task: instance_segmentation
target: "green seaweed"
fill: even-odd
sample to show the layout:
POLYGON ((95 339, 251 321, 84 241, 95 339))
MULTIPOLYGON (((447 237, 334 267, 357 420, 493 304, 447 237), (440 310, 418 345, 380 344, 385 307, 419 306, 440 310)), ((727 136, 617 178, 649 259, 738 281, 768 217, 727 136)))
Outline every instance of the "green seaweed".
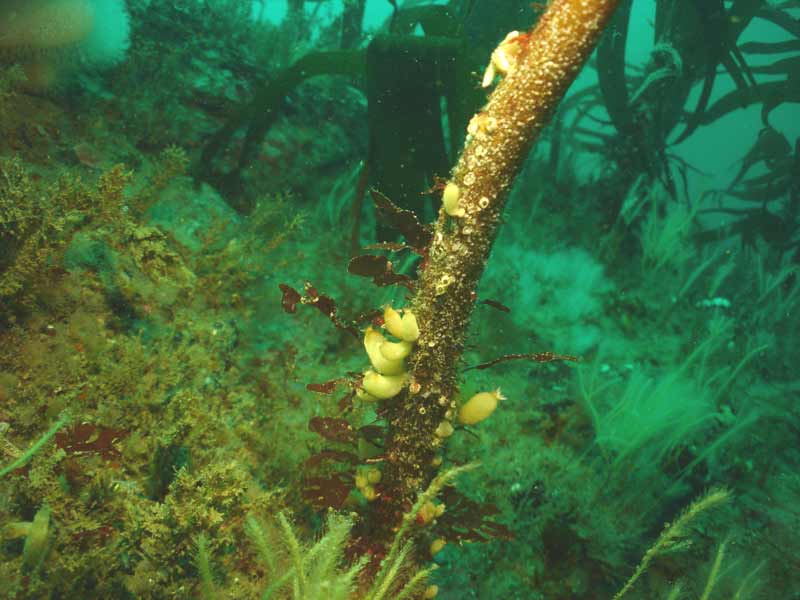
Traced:
POLYGON ((65 426, 70 422, 70 417, 65 413, 54 423, 48 431, 44 434, 20 456, 0 470, 0 479, 12 472, 25 466, 43 447, 47 445, 52 438, 65 426))

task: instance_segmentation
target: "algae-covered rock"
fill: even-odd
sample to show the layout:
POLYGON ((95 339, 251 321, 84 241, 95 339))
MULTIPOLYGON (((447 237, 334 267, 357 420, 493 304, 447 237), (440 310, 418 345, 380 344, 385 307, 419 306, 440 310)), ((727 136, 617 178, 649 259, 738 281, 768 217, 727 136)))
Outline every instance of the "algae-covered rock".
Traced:
POLYGON ((101 275, 111 271, 115 262, 114 252, 107 242, 92 233, 92 232, 78 232, 73 238, 64 255, 64 267, 69 271, 86 270, 95 272, 101 275))
POLYGON ((197 190, 188 178, 178 178, 162 192, 159 200, 150 207, 146 215, 149 223, 172 235, 174 239, 187 248, 195 252, 210 244, 223 243, 231 237, 240 223, 240 217, 222 198, 212 187, 204 183, 197 190))

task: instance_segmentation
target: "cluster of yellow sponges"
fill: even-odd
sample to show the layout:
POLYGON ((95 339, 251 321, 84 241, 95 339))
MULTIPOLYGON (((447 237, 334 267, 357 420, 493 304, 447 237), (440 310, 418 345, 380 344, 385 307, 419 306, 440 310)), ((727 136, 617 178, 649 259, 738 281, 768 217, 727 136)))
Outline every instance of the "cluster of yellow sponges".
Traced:
MULTIPOLYGON (((364 337, 364 346, 372 367, 364 375, 361 386, 356 395, 363 401, 386 400, 397 396, 407 383, 409 377, 406 367, 405 359, 411 352, 420 335, 419 325, 415 316, 410 310, 402 309, 402 313, 387 305, 384 310, 383 318, 385 330, 399 341, 390 341, 377 329, 371 326, 366 329, 364 337)), ((488 418, 494 411, 500 401, 506 399, 498 389, 490 392, 482 392, 474 395, 459 409, 458 420, 465 425, 474 425, 488 418)), ((436 433, 438 437, 445 438, 453 433, 452 425, 447 420, 442 422, 436 433)))
POLYGON ((371 502, 376 499, 378 495, 374 486, 380 482, 382 477, 382 473, 379 469, 372 467, 360 470, 356 475, 355 480, 356 488, 360 491, 367 501, 371 502))
POLYGON ((410 310, 404 310, 402 314, 388 305, 384 311, 384 327, 390 334, 400 340, 395 342, 386 339, 382 333, 373 327, 367 327, 364 338, 364 345, 372 366, 364 375, 361 388, 358 392, 358 397, 364 401, 386 400, 398 395, 405 385, 408 379, 405 362, 420 334, 416 318, 410 310))

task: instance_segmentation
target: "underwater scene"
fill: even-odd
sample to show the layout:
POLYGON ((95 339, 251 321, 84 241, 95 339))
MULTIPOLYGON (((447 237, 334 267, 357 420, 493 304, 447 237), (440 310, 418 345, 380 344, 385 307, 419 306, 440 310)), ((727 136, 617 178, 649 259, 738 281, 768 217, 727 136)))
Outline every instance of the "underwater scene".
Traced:
POLYGON ((800 0, 0 0, 0 599, 398 600, 800 600, 800 0))

